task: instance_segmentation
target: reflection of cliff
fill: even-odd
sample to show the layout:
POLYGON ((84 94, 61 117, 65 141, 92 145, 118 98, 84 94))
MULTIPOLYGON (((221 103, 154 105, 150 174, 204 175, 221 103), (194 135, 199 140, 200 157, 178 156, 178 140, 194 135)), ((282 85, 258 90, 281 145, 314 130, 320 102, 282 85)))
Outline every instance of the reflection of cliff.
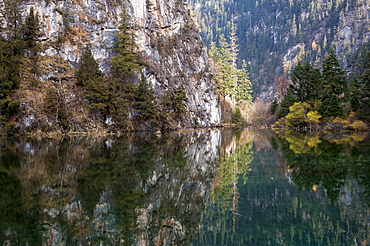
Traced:
POLYGON ((210 189, 213 181, 215 165, 218 159, 221 136, 221 131, 211 131, 202 133, 193 133, 188 137, 191 141, 185 142, 184 155, 186 159, 183 167, 179 167, 171 168, 171 162, 175 162, 176 159, 161 160, 157 162, 151 176, 146 185, 147 194, 145 206, 141 206, 139 210, 141 214, 139 218, 139 235, 138 245, 188 245, 196 231, 206 204, 209 199, 210 189))
POLYGON ((43 139, 1 140, 0 145, 1 152, 0 157, 0 198, 7 198, 0 201, 0 244, 20 242, 32 245, 32 242, 41 242, 45 245, 97 244, 102 243, 106 245, 129 244, 148 245, 146 244, 165 245, 190 240, 195 231, 206 202, 209 197, 209 192, 214 174, 214 165, 217 160, 221 136, 220 131, 211 131, 203 133, 177 134, 160 138, 132 135, 127 135, 121 138, 105 137, 68 138, 51 140, 43 139))

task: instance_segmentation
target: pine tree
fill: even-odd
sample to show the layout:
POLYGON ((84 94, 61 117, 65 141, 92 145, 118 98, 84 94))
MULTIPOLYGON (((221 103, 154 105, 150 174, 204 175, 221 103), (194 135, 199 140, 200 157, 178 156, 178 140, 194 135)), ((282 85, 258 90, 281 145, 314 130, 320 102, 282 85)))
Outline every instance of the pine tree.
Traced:
POLYGON ((238 102, 243 101, 251 102, 252 100, 252 84, 249 78, 249 74, 248 73, 246 64, 245 60, 243 60, 243 64, 241 69, 237 69, 237 88, 236 86, 237 100, 238 102))
POLYGON ((276 99, 270 104, 269 110, 269 114, 274 115, 276 112, 279 105, 276 99))
POLYGON ((21 37, 22 18, 20 6, 22 6, 22 0, 4 0, 4 6, 3 10, 2 15, 5 19, 7 25, 4 30, 6 36, 8 40, 13 40, 20 39, 21 37))
POLYGON ((331 49, 329 53, 323 62, 322 76, 323 80, 322 79, 325 94, 330 95, 330 94, 334 94, 338 96, 342 96, 346 94, 348 90, 347 83, 345 75, 345 73, 341 67, 334 51, 334 49, 331 49))
POLYGON ((27 56, 31 57, 35 57, 37 55, 38 51, 38 46, 37 44, 41 35, 38 17, 38 15, 34 13, 34 9, 35 8, 31 7, 29 15, 27 16, 23 25, 22 26, 22 35, 24 42, 24 47, 27 53, 27 56))
POLYGON ((39 24, 38 15, 34 13, 34 11, 33 7, 31 7, 29 15, 27 16, 23 25, 22 26, 22 36, 24 47, 24 49, 26 56, 30 58, 31 62, 31 73, 36 75, 39 72, 37 64, 38 60, 39 45, 38 43, 41 36, 40 28, 39 24))
POLYGON ((320 110, 321 113, 323 117, 344 117, 344 110, 342 106, 339 98, 336 94, 332 93, 328 95, 323 100, 322 107, 320 110))
POLYGON ((323 89, 322 100, 322 104, 320 112, 324 117, 328 117, 332 116, 337 117, 344 117, 344 112, 341 102, 348 97, 348 87, 345 75, 345 73, 342 69, 337 58, 333 49, 331 49, 329 53, 326 57, 323 63, 322 76, 323 89))
POLYGON ((107 114, 111 104, 110 99, 110 90, 109 86, 106 82, 104 75, 101 71, 98 64, 92 55, 91 51, 89 47, 87 47, 84 52, 79 62, 79 67, 75 74, 76 78, 76 84, 84 87, 85 96, 88 101, 91 112, 96 114, 99 116, 100 113, 104 115, 107 114))
POLYGON ((70 128, 68 121, 68 115, 65 104, 61 97, 58 94, 57 90, 53 87, 49 87, 46 92, 43 109, 46 114, 50 117, 55 119, 56 122, 58 122, 63 131, 69 130, 70 128))
POLYGON ((118 40, 117 41, 117 47, 116 49, 118 53, 113 57, 112 62, 112 71, 115 76, 123 80, 121 82, 127 82, 132 77, 134 73, 139 71, 142 67, 137 52, 138 47, 135 41, 136 36, 132 31, 134 24, 129 22, 130 18, 125 9, 121 17, 121 21, 119 25, 119 30, 116 35, 118 40))
POLYGON ((134 107, 137 114, 136 119, 140 122, 146 122, 152 125, 158 123, 157 121, 158 113, 158 109, 154 102, 155 98, 153 90, 149 87, 143 75, 141 81, 136 90, 135 97, 135 105, 134 107))
POLYGON ((189 101, 188 100, 185 92, 183 88, 177 88, 173 90, 174 91, 168 90, 166 91, 161 98, 161 105, 162 117, 163 115, 166 120, 166 118, 170 118, 175 121, 180 121, 183 116, 185 115, 186 111, 186 106, 185 102, 189 101))
POLYGON ((237 34, 236 32, 237 28, 236 24, 234 20, 234 15, 232 15, 231 18, 231 23, 230 40, 230 53, 232 61, 233 66, 236 67, 237 65, 238 51, 239 53, 238 43, 237 45, 238 39, 237 34))
POLYGON ((101 71, 99 67, 99 65, 96 61, 93 56, 90 48, 86 46, 86 48, 83 52, 78 64, 78 69, 77 69, 75 74, 76 80, 76 85, 81 86, 85 86, 90 78, 101 77, 103 77, 103 73, 101 71))
POLYGON ((321 82, 321 75, 320 71, 312 66, 310 62, 307 61, 304 65, 299 61, 292 71, 291 79, 293 84, 291 86, 298 101, 303 102, 308 102, 312 101, 317 100, 322 93, 322 89, 320 88, 321 82))
POLYGON ((289 87, 286 95, 279 106, 276 112, 276 118, 279 119, 284 117, 289 113, 289 109, 296 101, 292 87, 289 87))
POLYGON ((357 112, 360 107, 360 99, 361 97, 360 84, 357 78, 353 78, 350 85, 350 101, 351 109, 353 112, 357 112))

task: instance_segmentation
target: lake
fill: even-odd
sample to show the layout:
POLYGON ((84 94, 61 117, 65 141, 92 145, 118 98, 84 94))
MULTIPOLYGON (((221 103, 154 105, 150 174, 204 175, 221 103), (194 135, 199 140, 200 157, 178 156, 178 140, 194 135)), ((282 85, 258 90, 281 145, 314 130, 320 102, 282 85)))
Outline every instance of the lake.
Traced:
POLYGON ((245 129, 236 131, 228 130, 201 130, 178 133, 170 133, 157 136, 146 133, 129 133, 119 137, 101 136, 46 138, 0 138, 0 245, 7 245, 295 245, 344 245, 370 245, 370 139, 366 133, 354 133, 325 135, 245 129))

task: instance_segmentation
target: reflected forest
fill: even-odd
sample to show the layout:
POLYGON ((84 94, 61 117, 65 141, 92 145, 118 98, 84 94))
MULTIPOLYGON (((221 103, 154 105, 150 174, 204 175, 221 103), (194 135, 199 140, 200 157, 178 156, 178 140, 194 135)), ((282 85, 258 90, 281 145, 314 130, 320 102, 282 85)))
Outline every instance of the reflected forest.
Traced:
POLYGON ((370 144, 368 136, 362 133, 323 135, 285 131, 255 130, 246 129, 237 131, 227 130, 207 130, 182 133, 174 132, 159 136, 142 133, 129 133, 120 137, 106 136, 43 138, 0 138, 0 245, 7 245, 329 245, 367 245, 370 241, 369 223, 370 189, 370 144))

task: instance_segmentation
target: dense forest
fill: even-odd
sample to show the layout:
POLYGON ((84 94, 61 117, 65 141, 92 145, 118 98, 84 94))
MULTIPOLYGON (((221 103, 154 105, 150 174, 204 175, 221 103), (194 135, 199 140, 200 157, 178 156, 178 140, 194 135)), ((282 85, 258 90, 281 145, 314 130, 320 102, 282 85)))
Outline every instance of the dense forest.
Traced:
POLYGON ((327 54, 333 47, 345 71, 349 70, 349 56, 362 47, 368 40, 369 29, 368 18, 368 0, 331 0, 327 1, 297 0, 284 1, 280 0, 252 0, 248 1, 240 0, 220 1, 208 0, 204 1, 196 0, 189 0, 189 6, 193 9, 206 43, 216 42, 219 46, 222 34, 229 39, 233 21, 237 25, 236 32, 239 41, 240 53, 238 57, 238 65, 241 66, 242 60, 246 60, 253 85, 254 98, 261 97, 265 100, 273 100, 273 94, 277 92, 273 85, 275 79, 284 74, 289 75, 299 60, 308 60, 316 67, 320 67, 327 54))

